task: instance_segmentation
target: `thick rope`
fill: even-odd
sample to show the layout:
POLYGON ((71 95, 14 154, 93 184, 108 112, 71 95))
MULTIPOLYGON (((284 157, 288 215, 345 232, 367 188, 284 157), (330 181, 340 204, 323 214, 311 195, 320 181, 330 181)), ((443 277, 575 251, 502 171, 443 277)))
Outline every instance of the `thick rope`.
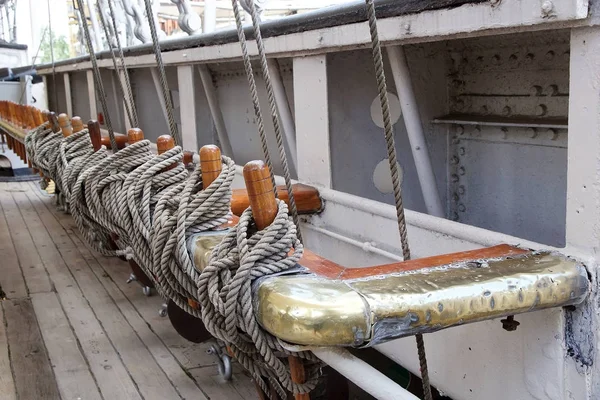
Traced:
POLYGON ((209 332, 229 345, 240 362, 252 375, 266 393, 270 393, 261 377, 266 376, 271 383, 275 383, 279 393, 285 396, 284 388, 294 393, 309 393, 316 385, 318 380, 320 364, 310 352, 291 353, 284 348, 278 339, 262 329, 255 318, 252 297, 252 284, 256 279, 295 268, 303 253, 303 247, 297 236, 296 226, 288 214, 287 204, 278 199, 278 212, 272 224, 263 230, 256 231, 250 207, 243 213, 238 223, 213 250, 209 264, 201 273, 197 281, 198 297, 202 312, 202 319, 209 332), (305 363, 306 383, 293 383, 286 355, 291 355, 307 359, 311 363, 305 363))
POLYGON ((232 5, 237 27, 238 38, 240 42, 243 58, 245 70, 250 90, 251 98, 253 105, 257 122, 257 126, 261 143, 262 149, 266 164, 269 168, 274 192, 277 197, 276 183, 275 185, 274 173, 270 156, 260 103, 252 66, 248 52, 246 39, 238 4, 238 0, 232 0, 232 5))
POLYGON ((111 144, 111 148, 116 152, 117 145, 107 104, 107 98, 97 61, 93 46, 92 44, 88 26, 86 21, 83 3, 83 0, 77 0, 78 10, 81 14, 83 18, 83 24, 82 24, 87 47, 92 65, 97 90, 98 90, 102 108, 111 144))
MULTIPOLYGON (((104 31, 109 49, 114 68, 115 78, 117 80, 118 84, 119 95, 124 97, 125 95, 123 84, 121 80, 119 75, 120 68, 118 67, 113 47, 110 33, 107 25, 105 21, 103 12, 100 9, 100 4, 97 4, 98 8, 98 12, 100 17, 100 21, 104 31)), ((124 101, 125 108, 126 112, 131 127, 136 127, 138 124, 134 125, 134 120, 132 111, 130 108, 130 104, 128 101, 124 101)), ((117 34, 114 35, 117 36, 117 34)))
POLYGON ((113 27, 115 33, 115 37, 120 59, 124 79, 131 108, 133 122, 132 120, 132 127, 138 127, 139 125, 136 107, 131 84, 128 70, 126 64, 118 32, 118 28, 114 11, 112 0, 107 0, 108 4, 113 27))
POLYGON ((170 134, 174 139, 176 144, 182 146, 182 141, 175 122, 173 110, 173 106, 167 82, 166 74, 162 59, 159 42, 152 10, 151 0, 144 0, 147 17, 151 33, 155 58, 157 63, 161 87, 167 113, 170 134))
MULTIPOLYGON (((393 126, 391 122, 387 91, 387 87, 380 41, 378 35, 374 0, 365 0, 369 24, 371 39, 373 58, 383 119, 386 145, 394 195, 398 226, 403 254, 403 259, 408 261, 411 257, 407 234, 407 227, 405 216, 398 168, 393 126)), ((432 396, 429 378, 425 348, 422 334, 417 334, 416 339, 425 400, 432 400, 432 396)))
MULTIPOLYGON (((270 74, 260 28, 260 19, 253 1, 246 2, 250 9, 254 32, 260 59, 263 76, 266 86, 271 115, 273 123, 276 140, 284 174, 284 178, 289 198, 289 203, 290 209, 294 222, 297 227, 297 234, 300 241, 302 240, 298 214, 294 195, 292 190, 291 177, 288 165, 286 153, 279 121, 279 115, 276 103, 270 74)), ((244 58, 249 60, 249 55, 245 46, 242 49, 244 58)), ((257 88, 254 85, 254 90, 257 88)))

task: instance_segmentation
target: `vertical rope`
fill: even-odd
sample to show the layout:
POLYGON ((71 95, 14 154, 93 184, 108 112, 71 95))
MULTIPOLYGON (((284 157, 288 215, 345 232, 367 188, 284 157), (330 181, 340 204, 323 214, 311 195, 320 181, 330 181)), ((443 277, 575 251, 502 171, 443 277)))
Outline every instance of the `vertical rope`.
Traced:
POLYGON ((170 133, 177 145, 182 145, 182 141, 175 122, 173 114, 173 106, 167 82, 165 69, 162 60, 161 52, 152 11, 151 0, 144 0, 146 12, 152 38, 154 53, 158 68, 160 81, 166 108, 170 133))
MULTIPOLYGON (((371 39, 373 58, 384 125, 385 138, 387 150, 389 166, 391 174, 398 225, 404 261, 411 258, 407 235, 407 230, 397 162, 397 157, 395 143, 393 126, 391 122, 383 60, 377 28, 377 21, 375 11, 374 0, 365 0, 369 24, 371 39)), ((422 378, 424 395, 426 400, 432 400, 432 396, 427 365, 426 355, 423 338, 422 334, 416 334, 416 340, 422 378)))
POLYGON ((257 127, 265 160, 270 171, 273 189, 277 198, 277 192, 274 178, 274 174, 269 152, 262 113, 258 97, 258 93, 254 76, 251 61, 247 49, 246 37, 243 28, 241 17, 237 0, 232 0, 232 6, 236 22, 238 37, 240 42, 246 74, 251 93, 251 97, 257 121, 257 127))
POLYGON ((109 137, 111 144, 112 151, 117 153, 118 149, 107 105, 107 100, 96 57, 90 36, 89 29, 86 19, 82 0, 77 0, 78 10, 82 17, 84 34, 93 69, 97 88, 99 92, 101 104, 105 118, 107 128, 108 128, 109 137))
MULTIPOLYGON (((54 56, 53 45, 53 34, 51 20, 51 13, 50 0, 47 0, 48 12, 48 26, 49 36, 50 48, 52 67, 53 89, 53 97, 54 107, 58 107, 58 99, 56 85, 56 73, 54 56)), ((8 13, 7 18, 8 20, 8 13)))
MULTIPOLYGON (((100 21, 104 31, 109 49, 115 72, 119 90, 120 91, 119 95, 125 96, 123 85, 121 81, 119 73, 119 69, 111 42, 111 36, 103 15, 102 11, 98 6, 98 12, 100 17, 100 21)), ((132 127, 137 127, 133 123, 133 118, 128 101, 125 101, 125 107, 128 119, 132 127)))
MULTIPOLYGON (((290 209, 293 220, 297 228, 297 236, 302 243, 298 213, 294 195, 292 190, 291 177, 287 160, 287 156, 283 142, 282 134, 279 120, 279 116, 277 108, 271 79, 260 28, 260 19, 253 1, 249 1, 248 5, 250 9, 257 46, 259 54, 264 81, 266 86, 271 115, 273 122, 275 135, 279 153, 283 169, 286 188, 288 192, 290 209)), ((248 56, 246 52, 244 57, 248 56)))
POLYGON ((132 89, 128 70, 126 64, 118 32, 116 20, 112 2, 112 0, 107 0, 108 4, 113 27, 117 44, 118 49, 125 82, 130 103, 133 121, 132 124, 133 127, 139 127, 138 117, 134 98, 132 89))

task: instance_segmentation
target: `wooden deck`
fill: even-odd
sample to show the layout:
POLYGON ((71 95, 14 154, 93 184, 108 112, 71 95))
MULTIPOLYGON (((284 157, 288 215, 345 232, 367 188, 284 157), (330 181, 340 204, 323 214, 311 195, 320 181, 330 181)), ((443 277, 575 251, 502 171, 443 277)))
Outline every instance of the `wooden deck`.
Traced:
POLYGON ((168 319, 159 316, 158 312, 162 302, 158 296, 145 297, 138 283, 125 284, 129 273, 128 265, 116 258, 104 257, 87 248, 80 239, 78 231, 71 216, 55 209, 52 197, 40 190, 37 182, 23 183, 0 183, 0 284, 7 297, 0 304, 0 400, 56 399, 73 400, 162 399, 258 399, 251 380, 238 365, 234 364, 234 376, 232 382, 223 382, 218 374, 213 357, 206 353, 207 344, 193 344, 180 337, 172 327, 168 319))

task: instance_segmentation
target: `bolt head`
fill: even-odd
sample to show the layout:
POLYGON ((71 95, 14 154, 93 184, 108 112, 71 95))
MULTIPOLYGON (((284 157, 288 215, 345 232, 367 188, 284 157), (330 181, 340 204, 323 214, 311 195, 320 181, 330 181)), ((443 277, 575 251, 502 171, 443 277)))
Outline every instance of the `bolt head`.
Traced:
POLYGON ((554 7, 553 2, 549 0, 547 0, 543 2, 541 6, 541 10, 543 15, 547 16, 553 11, 554 7))
POLYGON ((520 323, 512 318, 512 316, 501 320, 502 325, 504 330, 509 331, 516 331, 520 323))

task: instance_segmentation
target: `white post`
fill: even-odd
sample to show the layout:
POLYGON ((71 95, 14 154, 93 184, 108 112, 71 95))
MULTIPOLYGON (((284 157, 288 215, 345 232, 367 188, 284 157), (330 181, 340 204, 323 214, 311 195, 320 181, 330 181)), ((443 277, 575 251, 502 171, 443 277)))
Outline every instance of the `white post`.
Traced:
POLYGON ((86 70, 86 76, 88 91, 89 102, 90 114, 90 119, 97 119, 97 102, 95 88, 94 76, 92 70, 86 70))
POLYGON ((32 77, 29 75, 25 75, 20 78, 21 90, 22 95, 20 99, 19 100, 20 104, 23 104, 28 105, 32 103, 32 77))
POLYGON ((207 99, 217 134, 219 138, 222 153, 230 157, 234 156, 219 103, 217 93, 213 83, 212 76, 208 68, 205 64, 199 64, 198 69, 207 99))
POLYGON ((213 32, 216 28, 216 6, 217 0, 205 0, 204 5, 203 28, 203 32, 206 33, 213 32))
POLYGON ((362 360, 356 357, 346 350, 342 348, 315 347, 310 350, 320 359, 360 387, 378 400, 419 400, 417 397, 362 360))
POLYGON ((198 151, 197 131, 195 105, 195 98, 193 69, 193 65, 183 65, 177 67, 179 95, 182 141, 182 148, 190 150, 198 151))
POLYGON ((66 103, 66 108, 65 112, 71 117, 73 116, 72 97, 71 90, 70 77, 69 73, 65 73, 63 74, 64 82, 65 93, 66 103))
POLYGON ((404 121, 411 146, 413 156, 417 172, 426 207, 429 214, 440 217, 445 217, 444 209, 439 194, 421 122, 418 106, 412 85, 408 65, 403 47, 399 46, 391 46, 386 48, 400 102, 404 121))
POLYGON ((278 63, 276 59, 267 59, 268 67, 270 72, 275 100, 277 108, 286 140, 284 144, 287 148, 287 152, 290 156, 291 160, 291 169, 297 171, 297 154, 296 135, 294 121, 285 90, 278 63))
POLYGON ((326 55, 314 55, 316 56, 299 57, 293 58, 293 75, 298 167, 297 168, 298 180, 310 184, 327 188, 331 188, 332 184, 329 127, 327 73, 326 55))

